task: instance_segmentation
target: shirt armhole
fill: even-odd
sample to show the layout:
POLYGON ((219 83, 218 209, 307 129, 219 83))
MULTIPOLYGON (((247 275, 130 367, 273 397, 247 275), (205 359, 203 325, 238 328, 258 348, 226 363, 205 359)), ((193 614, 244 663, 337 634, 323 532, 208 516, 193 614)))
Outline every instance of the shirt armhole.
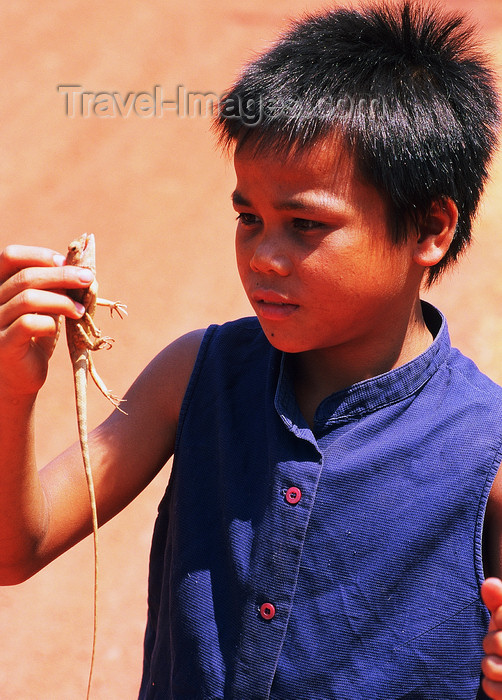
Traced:
POLYGON ((218 328, 218 325, 214 324, 207 328, 204 334, 188 384, 181 406, 176 434, 174 452, 175 459, 184 423, 190 402, 199 378, 201 369, 205 359, 209 345, 214 335, 218 328))

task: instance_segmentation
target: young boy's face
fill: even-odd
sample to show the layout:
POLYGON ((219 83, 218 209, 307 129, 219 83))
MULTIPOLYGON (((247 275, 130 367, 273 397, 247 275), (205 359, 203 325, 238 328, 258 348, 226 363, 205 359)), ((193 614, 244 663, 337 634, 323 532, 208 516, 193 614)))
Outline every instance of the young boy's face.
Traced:
POLYGON ((244 147, 234 156, 237 182, 233 200, 238 216, 236 239, 237 263, 243 286, 267 337, 274 346, 287 352, 302 352, 318 349, 374 347, 390 328, 394 331, 396 324, 410 322, 410 308, 416 308, 423 269, 412 261, 416 237, 401 245, 391 242, 384 202, 374 187, 362 182, 354 176, 351 160, 341 147, 328 142, 320 142, 303 155, 284 159, 271 155, 253 156, 252 149, 244 147))

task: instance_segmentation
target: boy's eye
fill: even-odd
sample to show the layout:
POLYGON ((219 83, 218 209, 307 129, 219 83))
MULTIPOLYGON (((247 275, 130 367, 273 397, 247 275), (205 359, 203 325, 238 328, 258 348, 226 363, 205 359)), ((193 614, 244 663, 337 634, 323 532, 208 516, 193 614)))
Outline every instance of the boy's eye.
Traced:
MULTIPOLYGON (((298 218, 294 217, 291 221, 291 228, 299 232, 306 232, 306 233, 326 228, 326 225, 318 221, 308 219, 298 218)), ((242 226, 253 227, 260 224, 261 220, 257 215, 246 212, 238 213, 237 220, 242 226)))
POLYGON ((257 224, 259 220, 257 216, 253 214, 243 212, 243 213, 238 214, 237 219, 239 222, 245 226, 252 226, 257 224))
POLYGON ((309 231, 317 229, 324 227, 322 223, 317 221, 298 218, 293 219, 293 224, 296 229, 303 231, 309 231))

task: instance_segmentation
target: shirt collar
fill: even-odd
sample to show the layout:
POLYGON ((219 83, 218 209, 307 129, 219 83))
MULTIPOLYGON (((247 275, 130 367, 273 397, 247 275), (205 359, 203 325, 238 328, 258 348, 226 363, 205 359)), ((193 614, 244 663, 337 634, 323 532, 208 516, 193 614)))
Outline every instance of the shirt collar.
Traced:
MULTIPOLYGON (((324 399, 317 409, 314 421, 314 430, 317 434, 335 423, 346 423, 404 399, 417 392, 433 375, 449 354, 451 346, 446 320, 439 310, 426 302, 422 302, 424 317, 431 332, 435 337, 430 346, 421 354, 409 362, 388 372, 357 383, 324 399)), ((275 397, 275 407, 286 427, 300 437, 312 441, 312 434, 297 404, 291 379, 287 367, 286 354, 282 353, 279 375, 275 397)))

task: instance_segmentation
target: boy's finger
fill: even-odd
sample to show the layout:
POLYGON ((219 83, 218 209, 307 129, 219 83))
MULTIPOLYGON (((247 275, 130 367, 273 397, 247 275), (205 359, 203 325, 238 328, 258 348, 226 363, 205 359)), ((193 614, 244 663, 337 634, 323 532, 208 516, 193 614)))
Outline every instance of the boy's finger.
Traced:
POLYGON ((483 649, 486 655, 489 656, 497 657, 502 660, 502 633, 498 630, 494 630, 488 632, 485 636, 483 642, 483 649))
POLYGON ((0 330, 6 329, 17 320, 26 316, 33 320, 33 315, 51 315, 56 316, 63 315, 72 318, 80 318, 85 311, 85 307, 81 304, 73 300, 68 296, 63 294, 41 290, 32 290, 30 289, 5 303, 0 306, 0 330))
POLYGON ((0 285, 0 304, 4 304, 19 294, 31 290, 59 290, 75 288, 81 288, 89 285, 95 277, 89 269, 73 266, 64 266, 62 267, 52 267, 48 268, 32 267, 25 268, 8 278, 4 283, 0 285))
POLYGON ((483 678, 482 683, 482 687, 485 692, 488 696, 494 700, 502 700, 502 683, 492 681, 486 678, 483 678))
POLYGON ((61 266, 65 260, 64 256, 56 251, 45 248, 33 246, 10 245, 0 252, 0 282, 9 277, 16 272, 26 267, 42 267, 61 266))
POLYGON ((491 577, 485 580, 481 588, 481 596, 486 606, 493 615, 502 604, 502 582, 500 579, 491 577))
POLYGON ((502 682, 502 660, 500 656, 494 655, 488 655, 483 658, 481 665, 482 670, 486 678, 492 681, 497 682, 502 682))

